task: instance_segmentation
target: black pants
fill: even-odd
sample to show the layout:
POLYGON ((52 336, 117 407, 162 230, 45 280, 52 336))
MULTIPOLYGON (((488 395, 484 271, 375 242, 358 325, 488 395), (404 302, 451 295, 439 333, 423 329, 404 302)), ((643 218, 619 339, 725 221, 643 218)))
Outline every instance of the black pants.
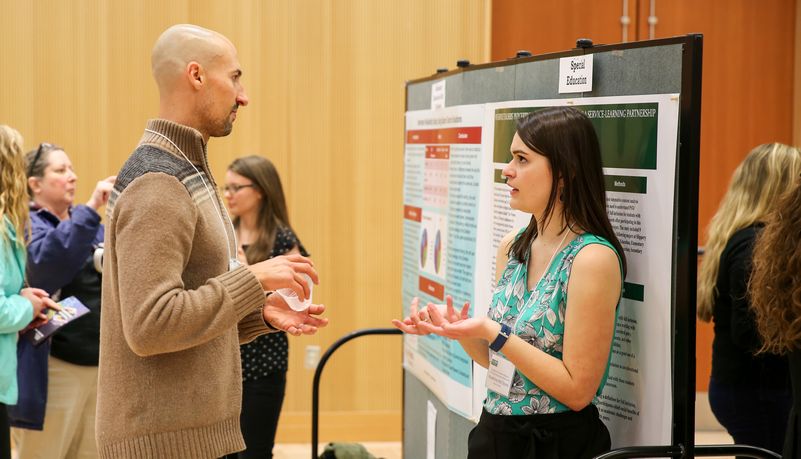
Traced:
POLYGON ((600 419, 597 408, 591 404, 580 411, 551 414, 519 415, 494 415, 483 410, 478 425, 469 433, 468 444, 468 459, 587 459, 611 450, 611 440, 608 430, 600 419))
POLYGON ((10 427, 6 405, 0 402, 0 459, 11 459, 10 431, 10 427))
POLYGON ((247 450, 229 455, 225 459, 256 459, 273 458, 272 451, 274 444, 276 431, 286 387, 286 372, 270 373, 255 381, 243 382, 243 391, 242 410, 240 418, 241 428, 247 450))
POLYGON ((735 444, 748 445, 759 447, 781 454, 784 442, 784 438, 790 410, 793 402, 792 394, 789 387, 784 388, 758 387, 736 387, 729 384, 722 383, 713 378, 710 382, 709 389, 709 401, 712 412, 733 438, 735 444))

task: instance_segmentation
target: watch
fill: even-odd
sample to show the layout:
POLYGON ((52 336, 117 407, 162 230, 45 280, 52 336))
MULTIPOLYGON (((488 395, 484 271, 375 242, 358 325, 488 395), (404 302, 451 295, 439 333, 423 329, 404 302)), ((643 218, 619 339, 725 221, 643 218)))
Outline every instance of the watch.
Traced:
POLYGON ((499 352, 506 342, 509 337, 512 333, 511 328, 505 324, 501 324, 501 328, 498 335, 493 342, 489 345, 489 349, 495 352, 499 352))

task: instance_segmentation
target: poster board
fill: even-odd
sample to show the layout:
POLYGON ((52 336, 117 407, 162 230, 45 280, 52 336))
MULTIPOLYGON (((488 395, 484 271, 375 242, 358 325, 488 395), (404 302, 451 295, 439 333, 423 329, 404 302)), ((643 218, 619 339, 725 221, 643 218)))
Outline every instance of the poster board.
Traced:
MULTIPOLYGON (((601 140, 609 215, 630 263, 614 339, 609 381, 596 403, 613 436, 613 447, 692 443, 694 390, 694 314, 695 257, 697 216, 698 132, 700 121, 700 35, 670 39, 591 48, 479 66, 411 82, 407 86, 404 204, 404 257, 403 302, 406 314, 412 296, 441 303, 446 293, 473 305, 473 314, 485 314, 494 280, 494 255, 501 236, 528 223, 529 216, 510 210, 499 171, 506 161, 516 119, 543 106, 572 105, 588 114, 601 140), (592 71, 565 76, 565 65, 580 61, 592 71), (585 92, 563 92, 571 77, 585 92)), ((466 457, 466 435, 479 415, 484 394, 484 369, 472 363, 457 344, 438 337, 404 337, 404 457, 426 457, 426 451, 433 451, 436 457, 466 457)))

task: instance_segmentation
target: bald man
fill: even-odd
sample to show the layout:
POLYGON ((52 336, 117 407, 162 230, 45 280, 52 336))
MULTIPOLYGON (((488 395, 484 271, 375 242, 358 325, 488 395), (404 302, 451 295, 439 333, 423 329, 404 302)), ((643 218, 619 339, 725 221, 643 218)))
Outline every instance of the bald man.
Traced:
POLYGON ((302 299, 310 293, 301 274, 318 277, 309 260, 299 255, 279 257, 245 267, 238 263, 234 229, 217 193, 206 155, 208 138, 229 135, 239 109, 249 103, 241 82, 242 73, 234 45, 219 33, 191 25, 176 25, 165 31, 158 39, 152 52, 152 69, 160 94, 159 118, 149 121, 139 144, 120 171, 107 208, 97 414, 96 426, 99 457, 106 459, 145 458, 216 458, 245 449, 239 425, 242 390, 239 345, 271 331, 282 330, 294 335, 314 333, 328 322, 319 316, 325 307, 315 304, 306 312, 292 312, 279 296, 268 293, 279 288, 293 288, 302 299))

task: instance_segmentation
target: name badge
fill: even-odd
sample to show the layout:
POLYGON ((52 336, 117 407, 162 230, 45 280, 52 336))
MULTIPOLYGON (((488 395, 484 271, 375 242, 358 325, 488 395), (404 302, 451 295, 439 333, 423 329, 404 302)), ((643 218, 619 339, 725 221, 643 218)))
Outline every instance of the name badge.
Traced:
POLYGON ((486 381, 486 387, 494 392, 507 397, 509 396, 515 371, 515 365, 497 353, 490 352, 488 371, 486 381))

